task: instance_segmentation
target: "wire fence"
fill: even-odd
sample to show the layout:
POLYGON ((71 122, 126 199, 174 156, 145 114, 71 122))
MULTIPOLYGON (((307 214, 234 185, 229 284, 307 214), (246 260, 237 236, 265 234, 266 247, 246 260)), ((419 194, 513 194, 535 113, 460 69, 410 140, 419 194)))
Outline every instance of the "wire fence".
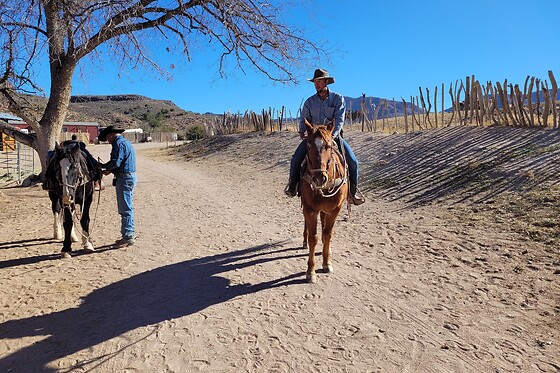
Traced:
POLYGON ((4 188, 15 185, 21 185, 26 178, 40 170, 40 163, 38 155, 33 148, 16 141, 10 142, 2 141, 0 149, 0 188, 4 188))

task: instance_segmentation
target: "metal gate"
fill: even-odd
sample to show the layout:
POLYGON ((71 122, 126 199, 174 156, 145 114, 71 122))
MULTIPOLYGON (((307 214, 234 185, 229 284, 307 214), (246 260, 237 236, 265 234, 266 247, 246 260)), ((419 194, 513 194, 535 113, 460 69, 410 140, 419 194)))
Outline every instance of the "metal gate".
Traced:
POLYGON ((0 142, 0 188, 7 187, 15 184, 20 185, 27 176, 36 173, 37 170, 40 170, 40 162, 37 154, 33 148, 13 140, 13 139, 3 135, 0 142))

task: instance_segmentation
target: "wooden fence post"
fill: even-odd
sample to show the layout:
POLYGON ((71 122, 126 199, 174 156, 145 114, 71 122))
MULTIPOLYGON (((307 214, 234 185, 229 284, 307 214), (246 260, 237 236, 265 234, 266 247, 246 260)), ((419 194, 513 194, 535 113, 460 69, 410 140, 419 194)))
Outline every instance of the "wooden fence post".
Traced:
POLYGON ((382 106, 382 102, 381 101, 376 105, 373 116, 374 124, 374 132, 377 132, 377 121, 379 110, 380 110, 382 106))
POLYGON ((438 128, 438 121, 437 100, 438 86, 435 86, 434 93, 434 110, 435 124, 435 128, 438 128))
POLYGON ((394 113, 395 127, 395 131, 393 132, 398 132, 398 124, 397 113, 397 109, 394 97, 392 100, 394 113))
POLYGON ((551 101, 550 94, 547 81, 542 82, 542 90, 545 104, 543 114, 543 120, 544 126, 548 126, 548 117, 551 111, 550 104, 551 101))
POLYGON ((558 89, 557 83, 552 71, 550 70, 549 69, 548 74, 549 78, 551 82, 552 88, 551 100, 553 117, 553 126, 554 130, 559 128, 558 121, 558 114, 557 109, 556 100, 558 89))
POLYGON ((403 104, 404 113, 405 129, 405 133, 408 133, 409 131, 408 120, 407 105, 405 100, 401 97, 403 104))
MULTIPOLYGON (((452 112, 451 116, 447 124, 447 126, 450 126, 451 125, 454 118, 457 104, 456 100, 454 100, 453 89, 453 84, 454 83, 450 82, 449 92, 448 92, 451 98, 452 112)), ((455 92, 457 89, 457 82, 456 80, 455 87, 455 92)))
POLYGON ((540 83, 540 79, 537 78, 535 81, 536 94, 536 98, 537 102, 536 103, 536 107, 537 115, 538 125, 541 126, 543 125, 541 121, 541 107, 540 109, 541 104, 541 100, 540 83))
POLYGON ((441 126, 444 127, 444 116, 445 108, 444 104, 445 98, 444 99, 445 95, 444 83, 442 83, 441 86, 441 101, 442 99, 441 108, 441 126))

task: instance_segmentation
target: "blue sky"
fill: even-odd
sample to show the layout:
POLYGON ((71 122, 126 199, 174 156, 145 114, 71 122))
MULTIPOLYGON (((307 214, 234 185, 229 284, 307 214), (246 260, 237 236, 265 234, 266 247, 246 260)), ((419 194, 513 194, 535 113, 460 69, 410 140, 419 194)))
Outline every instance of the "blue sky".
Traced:
MULTIPOLYGON (((522 86, 527 75, 546 80, 548 70, 552 70, 560 84, 560 0, 478 0, 464 1, 446 0, 358 1, 340 0, 311 1, 302 0, 291 10, 289 21, 309 30, 309 36, 315 40, 328 42, 335 50, 328 60, 318 62, 316 66, 326 68, 336 80, 331 89, 346 96, 358 98, 361 94, 398 100, 418 95, 418 87, 429 88, 431 93, 444 82, 447 91, 449 83, 473 75, 482 82, 507 81, 522 86)), ((284 85, 268 81, 266 77, 247 68, 245 74, 239 71, 229 70, 227 79, 218 78, 215 54, 196 49, 191 56, 192 62, 179 63, 174 59, 173 79, 169 81, 152 73, 130 71, 118 74, 118 67, 107 62, 91 71, 84 67, 82 77, 77 73, 73 85, 73 94, 139 94, 158 99, 170 100, 185 110, 202 113, 207 112, 220 113, 285 107, 295 115, 303 100, 314 93, 313 85, 305 80, 313 75, 313 71, 297 71, 300 82, 295 85, 284 85)))

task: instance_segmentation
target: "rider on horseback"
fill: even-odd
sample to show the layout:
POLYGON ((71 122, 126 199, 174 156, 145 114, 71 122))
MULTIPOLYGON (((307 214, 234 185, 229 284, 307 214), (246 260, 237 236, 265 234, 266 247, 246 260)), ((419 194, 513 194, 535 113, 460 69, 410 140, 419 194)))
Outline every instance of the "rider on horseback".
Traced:
MULTIPOLYGON (((349 171, 349 189, 351 204, 360 205, 366 201, 357 191, 358 179, 358 162, 350 146, 342 137, 342 128, 344 123, 345 111, 345 104, 344 97, 328 89, 328 84, 334 83, 334 77, 329 76, 328 70, 320 69, 315 70, 313 78, 308 80, 314 83, 317 93, 306 100, 303 107, 299 125, 299 134, 301 139, 304 140, 306 131, 305 120, 313 124, 325 124, 334 119, 335 126, 332 134, 340 149, 344 149, 344 151, 349 171)), ((297 186, 300 179, 301 165, 306 156, 307 148, 306 141, 302 141, 296 150, 292 157, 290 165, 290 179, 285 191, 288 196, 292 197, 297 194, 297 186)))

